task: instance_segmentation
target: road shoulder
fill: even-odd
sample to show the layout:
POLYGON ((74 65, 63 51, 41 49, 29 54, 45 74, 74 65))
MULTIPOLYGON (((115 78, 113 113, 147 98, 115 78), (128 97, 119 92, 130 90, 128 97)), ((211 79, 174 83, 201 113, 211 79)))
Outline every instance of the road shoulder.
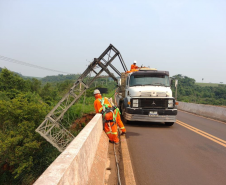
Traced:
POLYGON ((121 138, 121 160, 120 169, 122 184, 129 185, 136 185, 136 183, 132 166, 132 164, 128 148, 127 141, 125 135, 122 135, 121 138))

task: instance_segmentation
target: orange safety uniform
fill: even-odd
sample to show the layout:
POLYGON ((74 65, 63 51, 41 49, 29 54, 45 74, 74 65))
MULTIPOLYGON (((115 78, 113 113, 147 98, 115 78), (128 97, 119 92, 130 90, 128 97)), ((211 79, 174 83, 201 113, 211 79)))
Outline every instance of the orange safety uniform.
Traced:
MULTIPOLYGON (((118 124, 121 130, 121 131, 125 133, 126 131, 126 130, 122 122, 120 117, 120 113, 118 109, 114 109, 114 115, 113 112, 104 113, 103 116, 105 120, 104 127, 104 129, 109 138, 110 141, 117 143, 119 142, 117 126, 118 124)), ((110 108, 112 107, 110 103, 107 98, 102 98, 101 95, 97 95, 96 98, 95 102, 94 100, 94 105, 96 113, 102 113, 103 109, 104 109, 103 106, 105 106, 105 108, 110 108)))
POLYGON ((133 64, 132 63, 130 71, 133 69, 138 69, 139 67, 133 64))

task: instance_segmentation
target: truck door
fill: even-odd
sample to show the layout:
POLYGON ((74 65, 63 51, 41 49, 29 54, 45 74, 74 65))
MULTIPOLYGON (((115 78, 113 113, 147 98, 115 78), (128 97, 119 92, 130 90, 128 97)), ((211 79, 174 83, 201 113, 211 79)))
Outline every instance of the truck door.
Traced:
POLYGON ((126 84, 125 97, 129 96, 128 95, 129 87, 129 75, 126 80, 126 84))

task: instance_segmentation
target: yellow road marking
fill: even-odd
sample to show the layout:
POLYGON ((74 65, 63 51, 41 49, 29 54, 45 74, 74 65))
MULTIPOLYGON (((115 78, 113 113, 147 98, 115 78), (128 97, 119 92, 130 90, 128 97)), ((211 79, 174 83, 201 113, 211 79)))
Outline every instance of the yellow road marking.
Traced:
POLYGON ((176 123, 196 133, 203 136, 204 137, 210 139, 210 140, 223 146, 226 147, 226 141, 219 138, 208 133, 196 128, 185 123, 178 120, 177 119, 176 123))
POLYGON ((178 125, 179 123, 184 125, 185 126, 195 130, 198 132, 208 135, 208 136, 220 141, 221 141, 221 142, 226 144, 226 141, 219 138, 208 133, 194 127, 185 123, 178 120, 176 121, 179 122, 178 125))
POLYGON ((193 113, 182 110, 177 110, 183 112, 184 112, 188 114, 194 115, 198 117, 200 117, 211 120, 217 122, 221 123, 226 124, 226 122, 221 121, 214 119, 203 116, 193 113))

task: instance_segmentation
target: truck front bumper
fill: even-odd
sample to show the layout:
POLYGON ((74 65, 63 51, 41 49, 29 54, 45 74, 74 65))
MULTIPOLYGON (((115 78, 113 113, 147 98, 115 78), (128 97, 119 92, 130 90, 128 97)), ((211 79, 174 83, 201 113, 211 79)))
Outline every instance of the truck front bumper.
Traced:
POLYGON ((153 122, 176 122, 177 109, 153 109, 140 109, 126 108, 126 110, 123 116, 124 116, 126 120, 133 121, 153 122), (159 114, 156 116, 149 116, 149 112, 151 111, 155 111, 159 114))

